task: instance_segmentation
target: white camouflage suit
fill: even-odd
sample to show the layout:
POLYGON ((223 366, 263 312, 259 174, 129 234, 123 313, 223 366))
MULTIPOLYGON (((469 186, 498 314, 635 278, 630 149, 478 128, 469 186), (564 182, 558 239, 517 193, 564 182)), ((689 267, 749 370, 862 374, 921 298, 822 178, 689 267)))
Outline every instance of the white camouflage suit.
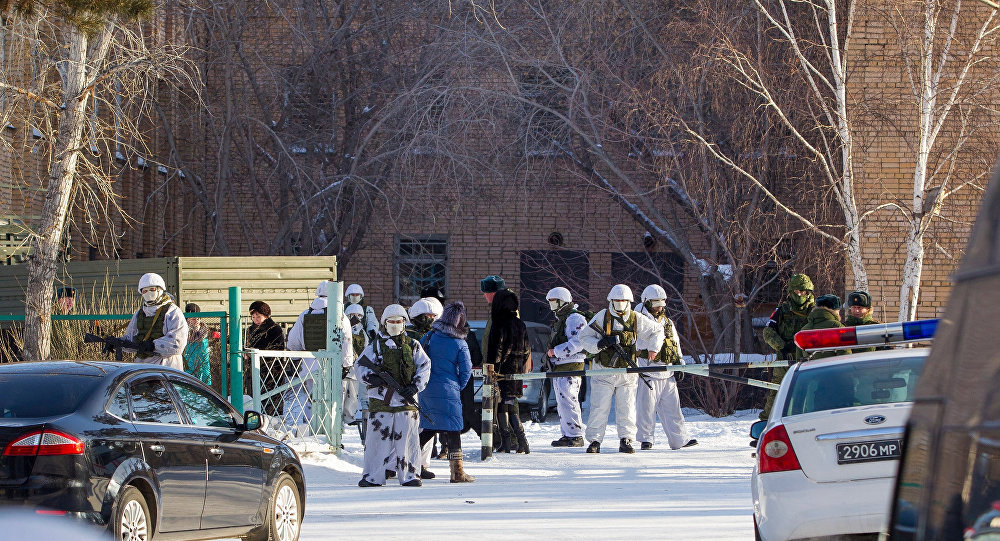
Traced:
MULTIPOLYGON (((615 403, 616 425, 619 438, 635 439, 636 432, 635 415, 635 404, 638 375, 633 373, 591 377, 590 408, 585 434, 586 441, 603 443, 608 418, 613 397, 615 403)), ((602 336, 593 327, 603 330, 610 308, 606 308, 593 317, 588 325, 582 329, 576 338, 579 346, 595 355, 600 351, 597 345, 602 336)), ((636 313, 636 325, 637 343, 641 340, 648 344, 661 344, 664 338, 662 325, 657 324, 644 315, 636 313)), ((624 327, 616 317, 612 323, 612 331, 623 331, 624 327)))
MULTIPOLYGON (((357 413, 360 402, 360 385, 356 373, 357 370, 355 365, 348 373, 343 382, 343 412, 342 421, 344 426, 354 421, 357 413)), ((351 334, 364 336, 365 348, 369 343, 369 339, 363 328, 363 321, 351 327, 351 334)), ((352 337, 347 337, 347 347, 351 347, 353 352, 353 344, 352 337)), ((367 400, 365 400, 365 408, 367 408, 367 400)))
MULTIPOLYGON (((655 443, 655 420, 659 417, 671 449, 677 449, 683 446, 687 441, 684 418, 681 411, 676 381, 672 371, 649 372, 649 380, 653 389, 640 385, 637 391, 636 410, 637 441, 655 443)), ((638 312, 657 322, 665 330, 669 320, 671 332, 665 339, 673 342, 677 349, 681 364, 685 365, 676 328, 664 313, 658 318, 651 315, 644 305, 639 305, 638 312)), ((651 344, 638 339, 636 350, 660 348, 663 343, 651 344)), ((644 358, 637 358, 637 365, 644 367, 659 364, 644 358)))
MULTIPOLYGON (((288 390, 284 396, 284 405, 283 424, 289 428, 300 428, 299 432, 304 432, 312 416, 311 392, 313 384, 312 376, 319 370, 319 360, 314 358, 301 359, 297 375, 304 383, 288 390)), ((288 351, 305 351, 305 344, 303 324, 305 314, 321 314, 327 307, 327 297, 318 297, 313 300, 309 309, 302 312, 288 334, 286 345, 288 351)), ((355 360, 355 354, 349 338, 343 338, 342 343, 342 366, 346 368, 353 367, 355 360)), ((341 330, 351 329, 350 322, 346 315, 342 315, 341 330)), ((356 410, 357 404, 353 406, 356 410)))
MULTIPOLYGON (((158 310, 165 304, 169 303, 162 314, 162 320, 154 323, 162 325, 163 336, 153 341, 155 348, 152 356, 140 359, 136 357, 136 362, 164 365, 179 370, 184 370, 183 352, 187 344, 189 328, 182 312, 165 293, 157 304, 144 303, 140 310, 148 317, 154 317, 158 310)), ((122 338, 128 340, 136 342, 144 341, 143 337, 137 335, 137 324, 139 311, 137 311, 131 319, 122 338)))
MULTIPOLYGON (((362 479, 372 484, 385 485, 385 470, 395 470, 400 485, 419 478, 421 463, 421 450, 419 442, 419 413, 415 411, 369 412, 364 452, 364 467, 362 479)), ((420 392, 426 387, 430 374, 430 360, 418 341, 410 340, 416 370, 412 382, 397 382, 403 386, 414 384, 420 392)), ((380 340, 376 340, 367 346, 360 358, 366 358, 378 365, 383 353, 375 354, 380 340)), ((369 401, 374 398, 384 401, 389 389, 384 386, 372 387, 366 385, 366 395, 369 401)), ((366 382, 371 370, 358 364, 356 368, 358 379, 366 382)), ((400 407, 405 405, 404 399, 394 392, 389 403, 389 407, 400 407)), ((379 336, 386 339, 386 348, 399 348, 392 339, 379 332, 379 336)))
MULTIPOLYGON (((584 427, 582 417, 582 411, 579 399, 582 377, 578 376, 560 377, 552 379, 552 384, 556 394, 557 410, 560 419, 561 431, 562 436, 573 438, 582 437, 584 433, 584 427)), ((570 340, 553 348, 555 356, 551 361, 553 365, 557 366, 575 363, 581 363, 585 361, 585 354, 581 344, 576 338, 588 323, 586 319, 582 314, 574 312, 566 318, 565 335, 570 340)))

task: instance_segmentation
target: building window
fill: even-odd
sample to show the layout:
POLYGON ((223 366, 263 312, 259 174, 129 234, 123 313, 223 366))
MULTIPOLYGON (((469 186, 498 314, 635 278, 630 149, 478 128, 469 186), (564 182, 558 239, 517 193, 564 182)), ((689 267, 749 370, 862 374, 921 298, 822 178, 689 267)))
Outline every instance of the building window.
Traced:
POLYGON ((664 287, 668 296, 668 306, 679 305, 679 300, 676 296, 675 289, 679 293, 683 292, 684 265, 681 256, 668 252, 625 252, 627 253, 612 253, 612 278, 615 283, 622 283, 627 285, 633 290, 635 301, 639 302, 641 294, 645 287, 651 284, 658 284, 664 287))
POLYGON ((522 250, 520 254, 520 313, 523 320, 548 324, 554 317, 549 307, 546 296, 549 290, 555 287, 566 287, 571 292, 574 302, 584 309, 589 309, 590 271, 589 253, 585 251, 567 250, 522 250))
POLYGON ((519 88, 522 98, 527 101, 522 102, 521 130, 524 155, 528 157, 542 157, 561 156, 562 152, 559 147, 567 148, 569 141, 569 130, 560 115, 568 115, 568 103, 562 87, 568 86, 572 77, 571 71, 560 69, 546 69, 534 67, 523 70, 519 77, 519 88))
POLYGON ((420 293, 425 287, 435 286, 447 293, 447 262, 448 254, 447 239, 439 237, 397 237, 395 254, 395 293, 399 303, 409 305, 420 298, 420 293))

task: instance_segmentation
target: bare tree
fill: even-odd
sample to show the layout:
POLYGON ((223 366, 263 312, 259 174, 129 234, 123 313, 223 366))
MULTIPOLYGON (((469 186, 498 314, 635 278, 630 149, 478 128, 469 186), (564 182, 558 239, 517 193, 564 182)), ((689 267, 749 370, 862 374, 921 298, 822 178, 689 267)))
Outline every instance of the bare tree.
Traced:
MULTIPOLYGON (((716 54, 736 82, 749 92, 772 120, 784 127, 795 141, 795 148, 816 163, 815 172, 828 187, 843 217, 843 224, 825 224, 812 219, 801 204, 766 188, 766 183, 693 125, 687 128, 717 160, 758 185, 766 196, 802 226, 836 243, 846 253, 856 288, 868 290, 868 277, 863 256, 862 221, 887 208, 899 211, 907 225, 906 250, 899 301, 901 321, 915 318, 926 232, 949 196, 982 180, 989 165, 971 164, 962 152, 975 133, 997 122, 983 113, 989 106, 990 87, 995 85, 997 69, 993 53, 996 36, 996 12, 963 6, 961 1, 924 0, 891 4, 830 0, 789 1, 781 0, 754 0, 768 47, 729 38, 720 41, 716 54), (874 25, 887 20, 897 32, 899 56, 907 67, 915 107, 907 108, 899 125, 916 154, 910 204, 892 200, 857 200, 858 130, 859 118, 888 103, 899 106, 899 100, 878 101, 852 86, 851 77, 867 60, 853 45, 859 17, 874 25), (792 85, 807 89, 802 93, 788 93, 789 79, 782 71, 788 64, 796 68, 792 85), (955 137, 939 137, 942 127, 951 122, 957 124, 955 137), (968 172, 963 181, 953 182, 955 171, 968 172), (919 127, 915 137, 907 126, 915 119, 919 127), (976 31, 965 31, 970 22, 976 31), (775 47, 780 48, 780 56, 774 57, 775 47)), ((874 89, 874 93, 888 94, 891 90, 874 89)))
POLYGON ((185 51, 164 40, 152 39, 138 21, 154 13, 153 2, 40 2, 23 1, 1 3, 5 69, 10 68, 2 85, 5 118, 33 128, 40 140, 35 148, 42 156, 48 177, 39 219, 34 226, 26 301, 25 358, 42 359, 49 357, 53 283, 58 263, 63 256, 63 236, 72 209, 77 206, 93 237, 120 211, 115 185, 118 169, 112 156, 126 149, 125 145, 143 144, 143 133, 131 114, 148 102, 157 84, 191 84, 193 71, 184 58, 185 51))

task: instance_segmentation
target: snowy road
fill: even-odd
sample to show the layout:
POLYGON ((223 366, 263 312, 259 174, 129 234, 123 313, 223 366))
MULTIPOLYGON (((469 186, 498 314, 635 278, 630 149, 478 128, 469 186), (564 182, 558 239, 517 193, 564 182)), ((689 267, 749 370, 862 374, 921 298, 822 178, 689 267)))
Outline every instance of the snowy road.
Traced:
MULTIPOLYGON (((308 497, 302 535, 303 540, 358 539, 377 529, 380 539, 442 539, 454 535, 503 540, 540 539, 753 539, 749 478, 753 464, 747 434, 757 412, 740 412, 730 418, 716 419, 687 410, 689 434, 701 441, 699 446, 671 452, 662 442, 650 451, 638 451, 633 455, 618 454, 615 427, 610 426, 601 455, 586 454, 583 448, 555 449, 548 444, 560 434, 555 414, 546 423, 525 425, 532 452, 528 455, 501 454, 483 463, 479 459, 479 443, 472 431, 463 438, 467 471, 478 479, 472 484, 449 484, 447 461, 432 459, 431 470, 439 475, 419 488, 402 488, 392 480, 385 488, 358 488, 363 452, 356 430, 345 434, 345 450, 341 458, 316 451, 320 446, 296 444, 306 468, 308 497)), ((657 440, 665 441, 661 428, 657 440)))

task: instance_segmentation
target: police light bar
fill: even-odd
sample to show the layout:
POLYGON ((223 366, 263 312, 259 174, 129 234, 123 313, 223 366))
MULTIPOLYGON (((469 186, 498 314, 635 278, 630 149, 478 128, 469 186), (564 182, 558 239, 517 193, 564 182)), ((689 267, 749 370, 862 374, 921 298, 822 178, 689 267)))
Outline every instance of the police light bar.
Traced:
POLYGON ((929 319, 907 322, 900 322, 849 327, 800 331, 794 337, 795 345, 805 351, 814 351, 844 349, 859 346, 874 346, 893 345, 914 342, 931 340, 935 332, 939 319, 929 319))

